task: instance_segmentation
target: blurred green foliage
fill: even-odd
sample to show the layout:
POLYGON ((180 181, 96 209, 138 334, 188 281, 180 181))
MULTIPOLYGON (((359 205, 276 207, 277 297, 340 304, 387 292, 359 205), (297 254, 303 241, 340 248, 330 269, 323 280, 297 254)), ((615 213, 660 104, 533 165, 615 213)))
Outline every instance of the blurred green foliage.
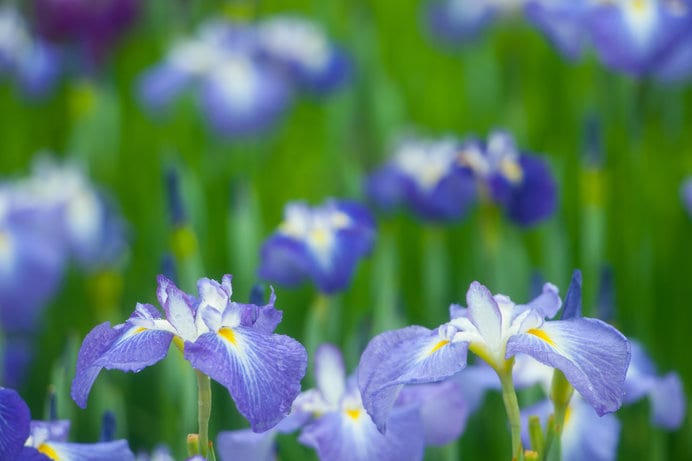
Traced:
MULTIPOLYGON (((69 80, 50 101, 27 104, 4 84, 0 89, 0 171, 4 177, 25 175, 36 151, 47 149, 85 163, 94 181, 112 192, 131 226, 132 246, 128 263, 119 274, 83 275, 74 270, 45 317, 39 355, 23 393, 36 417, 42 415, 47 386, 54 383, 59 393, 59 416, 72 418, 76 441, 96 440, 101 412, 110 407, 118 415, 119 435, 127 437, 134 449, 148 449, 164 441, 180 456, 185 447, 185 433, 195 432, 195 375, 174 348, 164 363, 135 375, 107 371, 97 379, 87 411, 79 411, 67 395, 81 338, 100 321, 122 322, 138 301, 155 303, 155 278, 171 245, 163 176, 169 167, 181 173, 183 194, 199 248, 200 275, 219 279, 225 273, 234 273, 234 299, 246 300, 255 278, 261 242, 279 224, 285 202, 300 198, 317 204, 327 196, 362 198, 361 177, 384 159, 394 138, 409 129, 426 134, 485 135, 494 127, 506 128, 516 136, 520 146, 547 155, 560 185, 560 208, 552 220, 526 232, 511 226, 492 210, 481 207, 465 221, 451 226, 427 226, 407 216, 381 217, 378 243, 373 256, 360 267, 351 290, 328 301, 338 327, 329 340, 342 346, 352 368, 369 338, 381 330, 415 323, 433 327, 445 319, 449 303, 462 302, 469 283, 475 279, 519 301, 528 299, 532 274, 538 273, 565 291, 573 268, 583 269, 585 313, 592 314, 602 266, 613 268, 616 308, 614 323, 627 335, 642 341, 662 371, 678 370, 690 395, 692 375, 688 354, 692 291, 692 221, 681 206, 678 188, 684 176, 692 172, 692 90, 685 88, 667 88, 609 73, 591 57, 576 65, 563 61, 545 40, 518 19, 497 25, 478 41, 453 50, 435 46, 422 27, 420 2, 333 1, 289 1, 246 3, 164 1, 142 2, 144 16, 97 79, 69 80), (192 99, 181 102, 171 116, 159 122, 146 116, 135 101, 135 86, 140 73, 162 57, 172 37, 191 31, 210 15, 262 16, 280 11, 299 12, 317 20, 352 53, 357 67, 353 83, 336 95, 322 100, 300 97, 276 132, 255 141, 223 142, 208 133, 192 99), (589 116, 601 121, 605 159, 600 167, 584 163, 584 126, 589 116)), ((646 402, 619 411, 623 425, 619 459, 692 459, 692 423, 671 434, 650 427, 646 402)), ((508 459, 509 442, 500 395, 490 395, 480 412, 473 416, 457 447, 427 450, 429 459, 508 459)), ((309 285, 293 291, 277 286, 278 307, 285 312, 280 332, 304 339, 304 321, 317 293, 309 285)), ((244 426, 226 390, 215 384, 211 433, 244 426)), ((309 459, 313 454, 290 437, 279 438, 284 459, 309 459)))

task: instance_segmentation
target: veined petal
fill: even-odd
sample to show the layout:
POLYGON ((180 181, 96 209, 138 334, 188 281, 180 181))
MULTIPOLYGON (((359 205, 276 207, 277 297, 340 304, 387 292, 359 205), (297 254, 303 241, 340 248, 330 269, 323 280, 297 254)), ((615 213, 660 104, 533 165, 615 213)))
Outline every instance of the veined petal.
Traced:
POLYGON ((0 388, 0 453, 3 458, 14 459, 21 451, 30 433, 30 421, 31 417, 29 407, 14 389, 0 388))
POLYGON ((300 391, 300 382, 305 373, 307 365, 307 352, 301 344, 288 336, 269 334, 241 326, 233 328, 223 327, 217 332, 212 332, 201 335, 195 343, 185 342, 185 358, 190 361, 193 367, 201 371, 225 386, 229 391, 239 410, 249 421, 254 432, 262 432, 274 426, 290 411, 292 402, 300 391))
POLYGON ((276 454, 275 439, 277 434, 276 430, 271 429, 259 434, 248 429, 243 430, 229 431, 219 433, 217 439, 216 451, 217 455, 221 461, 247 460, 260 461, 276 461, 276 454))
POLYGON ((559 296, 559 292, 556 286, 550 283, 547 283, 543 285, 542 293, 527 304, 531 308, 540 313, 543 318, 553 318, 563 304, 559 296))
POLYGON ((621 406, 624 392, 624 381, 630 358, 630 346, 626 338, 613 327, 597 319, 583 318, 570 319, 570 320, 546 322, 542 327, 512 336, 508 341, 506 351, 507 358, 519 353, 526 353, 541 362, 561 370, 575 389, 592 405, 599 415, 615 411, 621 406))
POLYGON ((467 293, 468 314, 469 318, 477 328, 480 334, 490 347, 496 347, 500 342, 502 327, 502 317, 497 303, 488 289, 478 282, 474 281, 471 284, 467 293))
POLYGON ((395 461, 418 460, 422 459, 424 449, 421 419, 418 410, 414 407, 395 409, 390 419, 387 434, 382 434, 364 412, 359 410, 331 412, 304 428, 299 438, 300 442, 316 449, 320 459, 335 461, 368 461, 372 460, 395 461))
POLYGON ((78 406, 85 408, 88 395, 97 376, 102 368, 137 372, 146 367, 158 362, 166 356, 173 334, 167 331, 153 330, 134 325, 129 322, 111 329, 109 322, 102 323, 94 328, 85 338, 81 346, 77 360, 76 373, 72 383, 71 396, 78 406))
POLYGON ((358 383, 365 408, 371 416, 380 431, 384 432, 390 412, 403 385, 434 382, 442 380, 462 370, 466 365, 468 342, 452 342, 453 332, 445 332, 446 326, 433 330, 418 326, 411 326, 402 329, 383 333, 372 339, 362 355, 358 369, 358 383))
POLYGON ((41 444, 35 448, 41 453, 45 454, 50 459, 57 461, 107 461, 111 460, 134 461, 134 456, 130 449, 126 440, 117 440, 117 441, 88 444, 84 444, 57 442, 46 442, 41 444))
POLYGON ((197 336, 197 329, 195 323, 194 312, 190 302, 189 296, 176 287, 172 282, 165 289, 165 301, 162 305, 166 314, 167 320, 174 326, 178 333, 184 340, 193 341, 197 336))
POLYGON ((340 351, 336 346, 329 344, 322 344, 317 349, 315 353, 315 376, 318 389, 324 398, 329 403, 336 406, 339 402, 345 391, 345 385, 346 379, 344 362, 340 351))

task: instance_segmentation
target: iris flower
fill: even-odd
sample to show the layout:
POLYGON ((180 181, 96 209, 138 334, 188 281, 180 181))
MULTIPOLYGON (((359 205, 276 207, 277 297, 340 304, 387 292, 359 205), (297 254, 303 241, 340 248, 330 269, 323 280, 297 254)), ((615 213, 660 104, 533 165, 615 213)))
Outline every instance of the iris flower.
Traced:
POLYGON ((551 320, 562 306, 556 286, 545 283, 542 294, 527 304, 516 304, 504 295, 492 295, 486 287, 474 281, 467 292, 468 309, 452 305, 450 321, 435 329, 413 326, 380 334, 370 342, 361 358, 358 379, 365 407, 381 430, 385 430, 391 409, 404 384, 441 381, 463 370, 467 364, 467 350, 472 350, 502 376, 511 371, 514 355, 525 354, 542 363, 562 371, 572 385, 600 415, 617 410, 622 405, 624 380, 630 357, 630 347, 625 337, 611 326, 599 320, 568 315, 567 319, 551 320))
POLYGON ((374 219, 368 209, 356 202, 330 199, 322 205, 312 208, 302 202, 292 202, 285 207, 284 220, 277 231, 266 240, 261 249, 261 265, 258 271, 260 277, 266 280, 290 286, 298 285, 307 279, 311 280, 321 292, 329 294, 342 290, 347 287, 353 276, 357 263, 371 251, 374 243, 376 227, 374 219))
POLYGON ((32 421, 29 408, 16 391, 8 388, 0 388, 0 457, 4 460, 67 460, 90 460, 103 459, 134 460, 134 456, 130 450, 127 441, 120 440, 90 444, 79 444, 66 442, 71 422, 66 420, 46 421, 32 421))
POLYGON ((291 403, 300 390, 300 382, 307 366, 307 354, 303 346, 290 337, 273 333, 283 314, 274 308, 275 297, 273 292, 267 305, 241 304, 230 300, 232 289, 230 275, 225 275, 221 283, 205 278, 198 281, 199 298, 194 297, 183 292, 165 277, 159 275, 157 297, 165 313, 165 317, 151 304, 138 304, 133 314, 125 323, 111 327, 109 322, 98 325, 85 338, 78 355, 76 375, 72 383, 71 396, 80 407, 85 408, 89 391, 102 368, 136 372, 163 359, 167 354, 171 341, 175 341, 193 367, 225 386, 233 398, 239 411, 247 418, 255 431, 264 431, 275 425, 290 411, 291 403))

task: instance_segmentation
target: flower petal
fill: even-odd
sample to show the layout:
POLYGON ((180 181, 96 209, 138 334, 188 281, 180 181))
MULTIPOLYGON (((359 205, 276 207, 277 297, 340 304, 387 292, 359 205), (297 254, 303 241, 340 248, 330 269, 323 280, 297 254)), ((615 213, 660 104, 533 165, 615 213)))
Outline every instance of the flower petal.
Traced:
POLYGON ((300 442, 316 449, 320 459, 335 461, 368 461, 373 460, 392 461, 421 460, 424 451, 422 424, 417 408, 409 407, 394 410, 386 434, 380 433, 369 417, 362 411, 346 412, 342 411, 329 413, 304 428, 299 437, 300 442))
POLYGON ((544 159, 530 155, 521 155, 519 161, 523 175, 522 181, 512 192, 511 197, 505 205, 508 218, 521 226, 531 226, 553 214, 557 204, 557 186, 547 163, 544 159))
POLYGON ((336 346, 329 344, 322 344, 317 349, 315 353, 315 378, 318 389, 326 401, 335 406, 339 404, 339 402, 345 391, 345 381, 346 381, 344 361, 340 351, 336 346))
POLYGON ((502 326, 502 319, 499 307, 488 288, 476 281, 472 282, 466 295, 468 307, 467 313, 469 318, 477 328, 480 334, 490 347, 494 347, 500 343, 500 339, 502 326))
POLYGON ((687 406, 683 386, 680 378, 677 373, 671 372, 660 378, 650 392, 652 419, 653 425, 670 430, 676 430, 681 426, 684 420, 687 406))
POLYGON ((133 324, 129 321, 112 329, 109 322, 102 323, 94 328, 85 338, 81 346, 77 360, 76 373, 72 383, 71 396, 78 406, 85 408, 88 395, 95 380, 102 368, 137 372, 146 367, 158 362, 166 356, 173 334, 167 331, 148 329, 133 324))
POLYGON ((613 327, 599 320, 587 318, 573 319, 547 322, 540 328, 510 337, 507 343, 506 354, 507 358, 519 353, 525 353, 541 362, 561 370, 575 389, 594 407, 599 415, 615 411, 621 406, 624 392, 624 381, 630 358, 630 346, 626 338, 613 327))
POLYGON ((566 320, 572 318, 576 318, 581 317, 582 307, 582 275, 581 271, 577 269, 573 273, 571 281, 565 299, 565 304, 561 319, 566 320))
POLYGON ((402 329, 383 333, 372 339, 362 355, 358 369, 358 382, 364 406, 373 419, 380 431, 384 432, 390 412, 403 385, 407 384, 426 383, 440 381, 462 370, 466 365, 468 342, 453 342, 441 336, 438 330, 431 330, 418 326, 411 326, 402 329))
POLYGON ((30 433, 30 421, 31 417, 29 407, 14 389, 0 388, 0 454, 9 459, 14 459, 22 449, 30 433))
POLYGON ((216 332, 202 334, 195 343, 185 342, 185 358, 191 362, 192 366, 227 387, 239 410, 249 421, 254 432, 261 432, 274 426, 290 411, 292 402, 300 391, 300 382, 305 373, 307 365, 307 352, 301 344, 288 336, 269 334, 249 328, 239 326, 234 328, 225 327, 216 332))
POLYGON ((84 461, 115 460, 124 461, 135 460, 134 455, 131 451, 126 440, 119 440, 115 441, 95 443, 91 444, 64 443, 62 442, 46 442, 36 447, 38 451, 47 454, 49 458, 57 460, 84 461))
POLYGON ((260 461, 276 461, 276 452, 275 439, 278 432, 271 429, 259 434, 248 429, 243 430, 227 431, 219 433, 217 439, 216 452, 221 461, 247 460, 260 461))
POLYGON ((540 313, 543 318, 553 318, 563 304, 559 296, 559 292, 556 286, 550 283, 545 283, 542 289, 542 293, 528 303, 529 307, 540 313))

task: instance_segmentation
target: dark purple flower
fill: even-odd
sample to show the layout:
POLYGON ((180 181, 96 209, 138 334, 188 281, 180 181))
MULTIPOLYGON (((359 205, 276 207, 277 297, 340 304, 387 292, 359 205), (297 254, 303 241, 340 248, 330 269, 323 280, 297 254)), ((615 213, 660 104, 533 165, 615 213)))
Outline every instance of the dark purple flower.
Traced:
POLYGON ((261 265, 258 271, 260 277, 265 280, 291 286, 297 285, 309 278, 322 293, 332 293, 345 289, 352 279, 357 263, 371 251, 374 243, 376 228, 374 219, 367 208, 355 202, 330 199, 320 206, 313 208, 302 202, 289 203, 285 209, 285 218, 278 230, 266 240, 261 249, 261 265))
POLYGON ((205 278, 198 281, 199 298, 195 298, 181 291, 169 280, 160 275, 158 281, 157 297, 166 314, 164 319, 154 305, 138 304, 136 310, 125 323, 113 327, 107 322, 97 326, 87 335, 79 351, 76 374, 72 384, 71 396, 80 407, 85 408, 88 395, 96 377, 103 368, 136 372, 163 359, 173 338, 183 347, 184 355, 193 367, 225 386, 233 398, 239 411, 249 420, 253 429, 258 432, 266 430, 275 425, 289 412, 292 401, 300 391, 300 382, 307 366, 307 354, 303 346, 290 337, 272 333, 281 319, 281 312, 274 308, 275 297, 273 293, 267 305, 240 304, 229 300, 232 292, 231 275, 225 275, 221 284, 205 278))
POLYGON ((367 179, 366 188, 368 197, 380 208, 386 211, 402 207, 410 207, 414 213, 425 219, 436 221, 454 221, 463 218, 476 202, 476 184, 471 170, 459 164, 459 153, 465 149, 470 150, 477 146, 474 142, 463 144, 452 138, 436 140, 409 138, 399 144, 390 160, 382 167, 372 173, 367 179))

